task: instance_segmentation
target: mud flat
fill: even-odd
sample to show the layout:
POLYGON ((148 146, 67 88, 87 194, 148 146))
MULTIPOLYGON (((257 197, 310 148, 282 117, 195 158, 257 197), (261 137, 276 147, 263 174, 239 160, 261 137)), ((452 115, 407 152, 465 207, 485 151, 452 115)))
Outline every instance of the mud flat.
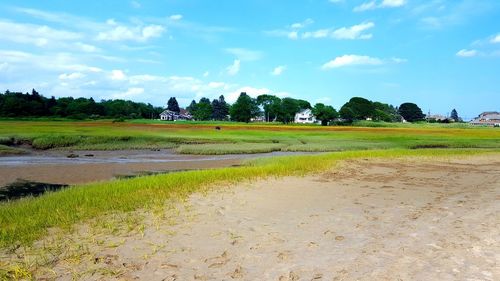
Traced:
POLYGON ((150 214, 140 231, 123 234, 74 234, 70 239, 86 250, 78 257, 56 259, 45 273, 47 277, 70 281, 75 275, 84 280, 340 280, 500 280, 500 161, 496 155, 440 160, 355 160, 344 162, 334 170, 319 175, 268 180, 223 188, 205 195, 194 194, 175 217, 175 224, 166 219, 159 220, 150 214))
POLYGON ((27 155, 0 157, 0 187, 21 180, 44 183, 59 184, 78 184, 112 179, 117 177, 138 175, 150 173, 227 167, 241 164, 243 160, 251 158, 266 157, 285 155, 303 154, 305 153, 278 152, 255 154, 240 154, 215 156, 178 154, 171 150, 129 150, 107 151, 64 151, 60 150, 32 151, 27 155))

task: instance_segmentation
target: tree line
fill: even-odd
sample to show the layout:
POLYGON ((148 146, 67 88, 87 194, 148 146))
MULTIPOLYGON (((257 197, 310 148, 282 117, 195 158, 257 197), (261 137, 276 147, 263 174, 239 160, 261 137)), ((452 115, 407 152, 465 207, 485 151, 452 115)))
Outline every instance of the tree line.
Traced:
MULTIPOLYGON (((280 98, 276 96, 267 94, 261 95, 255 98, 250 97, 247 93, 242 92, 234 104, 230 105, 226 103, 223 95, 211 102, 208 98, 203 97, 197 103, 194 99, 190 105, 186 108, 192 115, 195 120, 229 120, 240 122, 249 122, 254 119, 260 117, 263 121, 288 123, 293 122, 296 114, 301 111, 306 109, 310 109, 313 115, 325 126, 335 120, 340 120, 343 122, 351 122, 359 120, 372 120, 390 122, 399 122, 404 120, 411 122, 424 120, 425 116, 417 105, 413 103, 404 103, 397 107, 385 103, 375 102, 359 97, 353 97, 337 111, 336 109, 329 105, 318 103, 313 106, 306 100, 290 98, 291 97, 280 98)), ((176 99, 171 97, 168 103, 169 110, 176 111, 178 105, 176 99)))
POLYGON ((34 88, 31 93, 12 92, 8 91, 0 95, 0 117, 59 117, 75 119, 100 118, 124 118, 128 119, 143 118, 151 119, 152 118, 158 118, 159 114, 163 111, 163 108, 154 106, 150 104, 141 103, 125 100, 102 100, 98 103, 92 98, 79 98, 67 97, 55 98, 54 96, 47 98, 41 95, 34 88))
MULTIPOLYGON (((233 105, 227 103, 223 95, 213 101, 203 96, 197 103, 194 99, 186 109, 195 120, 214 120, 219 121, 230 120, 240 122, 249 122, 257 118, 262 121, 287 123, 294 122, 295 115, 302 110, 310 109, 313 115, 324 125, 329 125, 332 121, 349 122, 360 120, 373 120, 391 122, 398 122, 404 120, 411 122, 423 120, 425 116, 417 105, 413 103, 403 103, 399 107, 358 97, 353 97, 338 110, 329 105, 318 103, 313 106, 305 100, 288 97, 282 98, 272 95, 266 94, 253 98, 243 91, 233 105)), ((154 105, 124 100, 102 100, 98 103, 92 98, 52 97, 46 98, 33 89, 31 93, 12 92, 8 91, 0 95, 0 117, 60 117, 77 119, 96 118, 144 118, 148 119, 157 118, 164 108, 152 106, 154 105)), ((176 112, 180 112, 180 107, 175 97, 171 97, 167 104, 167 109, 176 112)))

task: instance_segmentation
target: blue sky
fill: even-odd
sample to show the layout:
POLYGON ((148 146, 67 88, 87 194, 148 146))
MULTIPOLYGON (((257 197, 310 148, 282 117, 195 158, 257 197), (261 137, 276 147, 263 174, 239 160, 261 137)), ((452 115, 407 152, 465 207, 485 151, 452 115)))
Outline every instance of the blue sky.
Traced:
POLYGON ((333 105, 337 109, 351 97, 359 96, 396 105, 409 101, 417 103, 425 112, 447 114, 455 107, 464 118, 471 118, 486 110, 500 110, 500 0, 339 0, 269 1, 265 0, 241 1, 228 0, 96 1, 26 1, 4 0, 0 5, 0 90, 25 91, 35 88, 45 95, 93 97, 97 99, 121 98, 164 105, 170 96, 176 96, 182 106, 203 96, 213 98, 223 94, 232 102, 242 90, 254 96, 265 93, 300 98, 333 105))

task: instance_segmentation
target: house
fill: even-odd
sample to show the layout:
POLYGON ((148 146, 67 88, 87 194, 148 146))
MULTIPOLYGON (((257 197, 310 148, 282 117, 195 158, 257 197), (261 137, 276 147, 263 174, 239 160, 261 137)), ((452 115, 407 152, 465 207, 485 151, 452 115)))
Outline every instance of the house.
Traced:
POLYGON ((426 119, 428 121, 444 122, 445 121, 449 118, 447 117, 442 115, 436 114, 430 115, 432 114, 427 114, 426 119))
POLYGON ((180 109, 180 112, 178 113, 173 111, 167 110, 163 111, 160 115, 160 120, 168 121, 187 120, 192 120, 192 117, 190 113, 184 109, 180 109))
POLYGON ((483 112, 476 118, 471 121, 470 122, 471 125, 478 125, 489 126, 500 127, 500 112, 483 112))
POLYGON ((318 123, 315 117, 312 113, 311 109, 305 109, 295 114, 295 120, 294 118, 295 123, 308 124, 318 123))

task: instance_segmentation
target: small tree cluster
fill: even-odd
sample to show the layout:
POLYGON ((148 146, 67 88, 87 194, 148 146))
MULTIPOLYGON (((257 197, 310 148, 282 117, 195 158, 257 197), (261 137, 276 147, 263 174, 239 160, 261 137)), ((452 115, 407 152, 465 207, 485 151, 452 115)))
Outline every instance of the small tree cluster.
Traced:
POLYGON ((227 104, 223 95, 221 95, 218 99, 214 99, 211 103, 208 98, 202 97, 198 103, 194 100, 191 103, 186 109, 189 111, 195 120, 205 121, 208 120, 216 120, 221 121, 226 120, 229 113, 229 105, 227 104))

